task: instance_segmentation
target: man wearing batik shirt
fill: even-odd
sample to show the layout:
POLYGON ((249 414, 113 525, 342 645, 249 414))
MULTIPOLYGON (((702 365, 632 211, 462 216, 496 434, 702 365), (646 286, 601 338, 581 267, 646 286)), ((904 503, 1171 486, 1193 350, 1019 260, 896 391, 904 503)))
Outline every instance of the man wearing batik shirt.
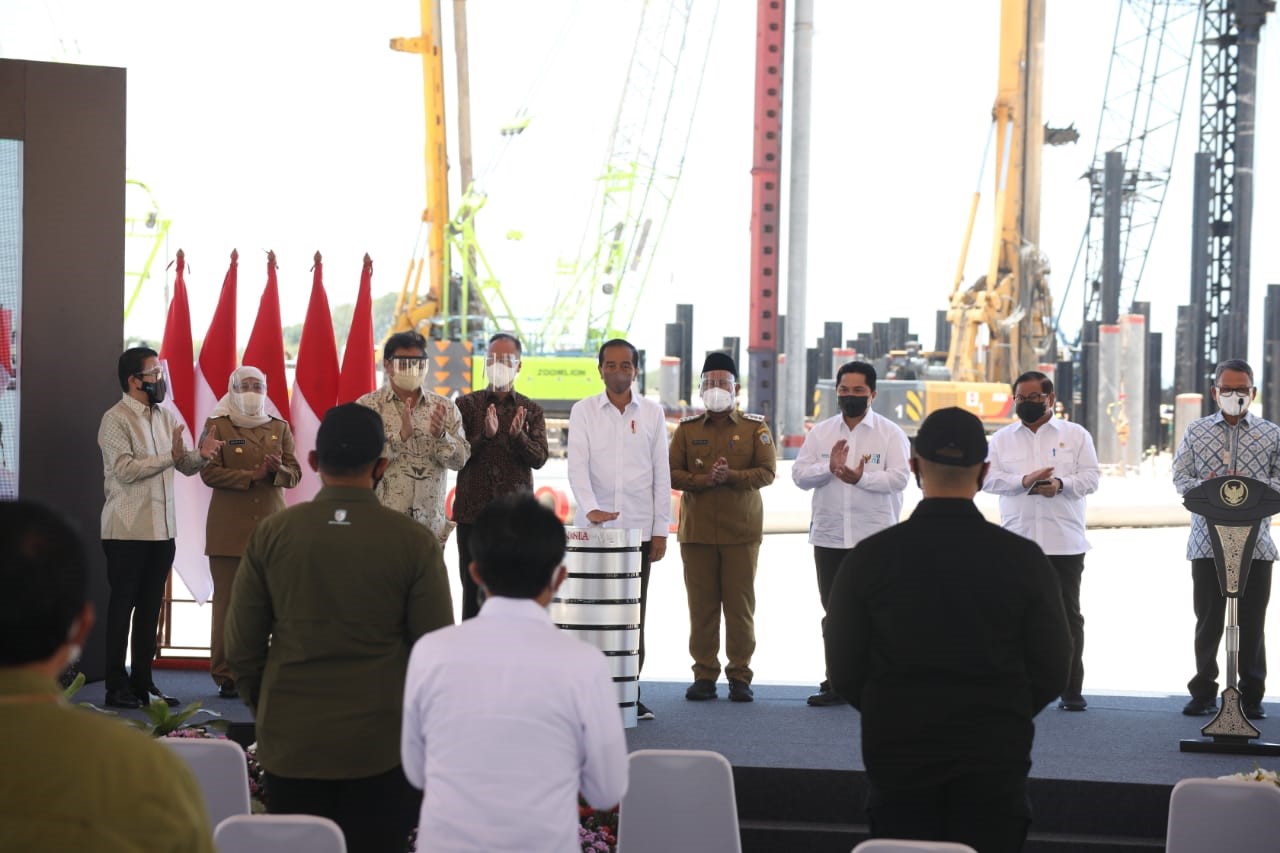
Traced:
POLYGON ((359 398, 356 402, 376 411, 382 419, 386 432, 389 463, 385 475, 376 487, 377 497, 383 505, 404 513, 429 529, 443 545, 454 525, 445 516, 446 470, 460 470, 469 458, 470 448, 463 434, 460 412, 452 401, 423 387, 428 368, 425 339, 417 332, 401 332, 390 336, 384 345, 384 386, 359 398))
MULTIPOLYGON (((1198 419, 1188 426, 1173 460, 1173 484, 1182 495, 1211 478, 1229 475, 1252 477, 1280 490, 1280 426, 1246 412, 1256 393, 1251 367, 1241 359, 1230 359, 1217 365, 1212 395, 1220 410, 1214 415, 1198 419)), ((1182 713, 1191 716, 1216 714, 1218 665, 1217 654, 1224 628, 1225 598, 1221 591, 1205 518, 1193 513, 1187 550, 1192 569, 1194 611, 1197 619, 1194 639, 1196 674, 1187 685, 1191 696, 1182 713)), ((1273 563, 1277 555, 1267 519, 1259 531, 1245 587, 1239 601, 1239 684, 1243 712, 1248 719, 1265 719, 1262 701, 1265 689, 1266 668, 1264 632, 1273 563)))
POLYGON ((518 338, 506 333, 497 333, 489 341, 485 364, 488 388, 464 395, 457 400, 465 437, 471 448, 470 458, 458 474, 452 516, 457 525, 456 534, 462 592, 462 619, 470 619, 479 613, 479 587, 468 571, 471 561, 470 535, 472 525, 481 510, 497 497, 533 488, 532 470, 542 468, 548 456, 544 412, 536 402, 514 390, 514 381, 519 372, 522 347, 518 338))

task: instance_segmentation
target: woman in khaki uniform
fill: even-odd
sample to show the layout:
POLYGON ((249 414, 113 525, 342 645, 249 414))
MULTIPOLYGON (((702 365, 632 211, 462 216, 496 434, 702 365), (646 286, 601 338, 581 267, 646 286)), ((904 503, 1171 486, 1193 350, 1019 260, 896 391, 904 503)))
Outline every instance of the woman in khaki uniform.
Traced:
POLYGON ((223 698, 232 698, 238 695, 223 649, 223 628, 235 573, 250 536, 260 520, 285 507, 283 490, 298 485, 300 474, 293 437, 286 422, 265 413, 266 377, 259 369, 246 366, 233 371, 229 379, 228 393, 219 401, 206 424, 205 431, 222 441, 221 448, 200 471, 203 481, 213 489, 206 524, 206 550, 214 583, 211 632, 211 674, 223 698))

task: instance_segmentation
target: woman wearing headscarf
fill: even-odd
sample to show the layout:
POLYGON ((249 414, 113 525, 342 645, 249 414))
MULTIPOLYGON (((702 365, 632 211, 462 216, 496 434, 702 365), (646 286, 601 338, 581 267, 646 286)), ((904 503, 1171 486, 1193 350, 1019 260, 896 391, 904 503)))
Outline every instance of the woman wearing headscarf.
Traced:
POLYGON ((259 521, 285 507, 283 489, 295 487, 301 477, 289 424, 266 413, 266 376, 255 367, 243 366, 232 372, 228 384, 228 393, 217 403, 204 428, 223 442, 220 450, 199 473, 206 484, 213 488, 206 524, 206 548, 213 580, 210 671, 221 697, 232 698, 238 695, 231 672, 226 663, 223 648, 223 627, 235 573, 249 538, 259 521))

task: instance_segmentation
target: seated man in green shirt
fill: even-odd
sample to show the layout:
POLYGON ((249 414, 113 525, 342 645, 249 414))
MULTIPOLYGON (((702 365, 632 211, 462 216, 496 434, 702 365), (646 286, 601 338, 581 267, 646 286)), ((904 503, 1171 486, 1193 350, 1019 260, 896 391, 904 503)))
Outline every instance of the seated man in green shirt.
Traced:
POLYGON ((0 849, 15 850, 191 851, 213 853, 214 847, 202 795, 186 765, 173 753, 123 722, 74 707, 63 700, 56 679, 77 657, 94 621, 93 605, 87 600, 87 571, 83 546, 76 532, 54 512, 30 502, 0 502, 0 649, 0 755, 4 755, 4 772, 0 776, 0 849))

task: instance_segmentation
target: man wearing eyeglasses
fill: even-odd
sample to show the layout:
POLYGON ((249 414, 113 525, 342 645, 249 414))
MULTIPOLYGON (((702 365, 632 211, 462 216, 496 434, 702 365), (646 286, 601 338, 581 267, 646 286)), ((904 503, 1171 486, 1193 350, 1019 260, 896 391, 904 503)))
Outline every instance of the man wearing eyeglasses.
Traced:
POLYGON ((1090 547, 1085 534, 1085 498, 1098 489, 1099 467, 1093 440, 1082 426, 1054 416, 1055 393, 1053 383, 1043 372, 1026 371, 1012 385, 1017 421, 998 430, 989 440, 989 471, 982 490, 998 495, 1002 527, 1039 544, 1058 575, 1072 640, 1072 666, 1057 707, 1067 711, 1084 711, 1088 705, 1082 694, 1083 672, 1084 621, 1080 606, 1080 591, 1085 553, 1090 547))
MULTIPOLYGON (((1255 478, 1280 490, 1280 426, 1247 411, 1256 393, 1251 367, 1243 360, 1230 359, 1216 366, 1212 395, 1220 410, 1214 415, 1198 419, 1188 426, 1174 456, 1173 481, 1178 493, 1184 494, 1205 480, 1230 474, 1255 478)), ((1182 710, 1188 716, 1215 715, 1217 708, 1218 649, 1224 629, 1225 600, 1220 588, 1206 521, 1202 515, 1192 515, 1186 556, 1191 562, 1196 626, 1194 640, 1196 675, 1187 683, 1191 698, 1182 710)), ((1266 717, 1262 703, 1266 674, 1264 631, 1271 584, 1272 564, 1278 554, 1267 521, 1259 531, 1245 588, 1239 601, 1239 686, 1243 713, 1249 719, 1258 720, 1266 717)))
POLYGON ((384 386, 359 398, 356 402, 376 411, 382 419, 386 430, 389 462, 385 474, 376 486, 376 494, 383 505, 404 513, 429 529, 443 546, 454 526, 445 516, 446 470, 460 471, 470 456, 470 447, 464 435, 460 411, 451 400, 424 387, 424 380, 428 375, 426 340, 416 332, 400 332, 390 336, 384 345, 384 386))
POLYGON ((161 407, 167 391, 163 368, 155 351, 141 346, 124 351, 118 361, 118 377, 123 397, 102 416, 97 438, 103 459, 105 500, 100 524, 110 590, 106 624, 106 706, 134 709, 157 698, 175 707, 180 701, 166 695, 153 683, 152 672, 157 626, 165 584, 174 559, 176 527, 173 478, 174 468, 187 476, 195 475, 223 445, 215 435, 205 435, 197 450, 186 450, 182 435, 184 429, 171 412, 161 407), (124 666, 132 622, 131 671, 124 666))

